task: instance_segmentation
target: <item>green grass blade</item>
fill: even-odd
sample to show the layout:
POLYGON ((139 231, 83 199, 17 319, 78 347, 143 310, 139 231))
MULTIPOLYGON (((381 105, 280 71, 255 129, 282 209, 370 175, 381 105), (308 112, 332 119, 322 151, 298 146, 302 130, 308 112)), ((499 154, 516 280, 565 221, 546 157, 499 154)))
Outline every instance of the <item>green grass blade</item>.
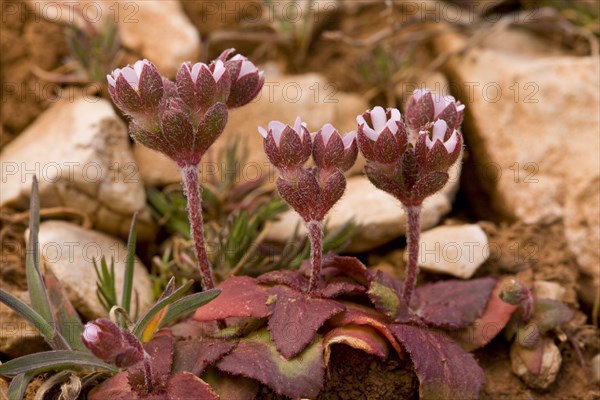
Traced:
POLYGON ((165 326, 170 322, 183 315, 193 311, 203 305, 211 301, 219 295, 221 291, 217 288, 186 296, 172 303, 166 313, 160 324, 161 328, 165 326))
POLYGON ((189 281, 183 285, 172 293, 158 301, 154 306, 143 315, 135 325, 132 330, 132 332, 140 341, 143 336, 147 326, 151 323, 153 317, 163 310, 163 309, 179 299, 191 286, 193 282, 189 281))
POLYGON ((12 379, 7 392, 8 400, 23 400, 28 385, 31 380, 35 375, 31 373, 22 373, 17 375, 12 379))
POLYGON ((53 275, 48 274, 44 278, 44 282, 48 291, 48 295, 53 308, 55 317, 59 331, 72 349, 82 351, 88 351, 81 339, 81 335, 83 331, 83 325, 75 309, 64 291, 57 278, 53 275))
POLYGON ((131 223, 127 245, 127 254, 125 264, 125 269, 121 307, 131 316, 131 310, 130 310, 133 285, 135 258, 136 241, 137 233, 137 213, 134 213, 131 223))
POLYGON ((54 320, 46 290, 40 270, 40 256, 38 236, 40 220, 39 211, 40 209, 37 178, 33 177, 30 205, 29 238, 26 254, 26 271, 28 290, 32 307, 35 311, 51 325, 54 326, 54 320))
POLYGON ((0 288, 0 301, 15 311, 15 312, 28 321, 39 331, 51 347, 56 348, 64 348, 66 344, 64 340, 52 325, 51 325, 31 307, 17 298, 0 288))
POLYGON ((58 350, 36 353, 23 356, 0 365, 0 375, 13 376, 25 373, 30 373, 37 374, 52 370, 58 370, 66 368, 99 368, 114 372, 119 372, 116 367, 102 361, 90 353, 81 352, 66 350, 58 350))

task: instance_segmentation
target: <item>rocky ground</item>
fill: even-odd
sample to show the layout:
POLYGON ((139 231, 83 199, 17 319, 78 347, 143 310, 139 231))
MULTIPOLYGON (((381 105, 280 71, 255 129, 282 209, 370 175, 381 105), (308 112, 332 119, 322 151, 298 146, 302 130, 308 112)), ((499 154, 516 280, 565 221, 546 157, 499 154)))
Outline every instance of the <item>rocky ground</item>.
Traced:
MULTIPOLYGON (((485 399, 590 399, 599 397, 600 343, 597 326, 600 301, 600 59, 598 55, 598 10, 590 26, 582 22, 559 8, 525 9, 553 2, 494 0, 488 8, 469 7, 470 1, 315 1, 313 10, 301 9, 311 24, 287 20, 283 11, 251 1, 227 2, 225 11, 211 1, 144 1, 125 3, 115 9, 112 0, 79 2, 103 10, 94 25, 99 30, 116 21, 122 46, 114 60, 118 66, 142 57, 152 60, 164 74, 173 77, 182 60, 209 60, 231 46, 263 65, 268 80, 257 102, 233 112, 211 160, 233 140, 244 144, 248 155, 235 184, 249 184, 264 176, 263 191, 273 190, 274 175, 267 162, 256 128, 274 119, 290 122, 299 114, 313 130, 329 122, 345 133, 355 127, 355 117, 373 104, 402 107, 414 88, 423 86, 457 97, 467 108, 463 132, 466 144, 462 164, 453 168, 449 184, 424 204, 421 245, 421 281, 488 276, 501 277, 516 276, 532 285, 538 296, 562 300, 577 313, 553 344, 562 356, 562 366, 545 390, 533 389, 515 375, 509 352, 510 344, 499 337, 475 354, 486 372, 485 399), (459 10, 459 18, 449 19, 452 10, 459 10)), ((26 214, 33 173, 39 178, 42 213, 40 240, 45 267, 60 279, 77 310, 87 320, 104 313, 96 295, 92 259, 101 255, 114 257, 118 280, 122 278, 127 234, 132 214, 139 212, 138 251, 135 288, 141 311, 153 303, 154 259, 175 236, 149 204, 148 188, 179 191, 180 174, 170 159, 131 142, 124 120, 112 106, 100 82, 82 78, 65 35, 65 23, 81 23, 74 17, 49 18, 51 2, 34 0, 3 1, 0 43, 2 84, 0 226, 0 287, 27 300, 24 266, 26 214)), ((347 192, 329 216, 327 230, 335 231, 351 220, 359 227, 343 251, 357 256, 372 266, 402 277, 405 255, 405 213, 395 199, 368 183, 360 161, 349 173, 347 192)), ((45 347, 35 330, 4 305, 0 305, 0 362, 45 347)), ((293 237, 299 217, 288 210, 269 223, 263 239, 274 250, 293 237)), ((322 399, 352 398, 352 384, 332 380, 322 399)), ((397 360, 386 366, 368 364, 375 377, 367 383, 378 387, 387 368, 391 377, 398 372, 397 360)), ((203 168, 218 179, 227 173, 217 161, 203 168)), ((341 354, 338 360, 353 360, 357 354, 341 354)), ((379 398, 389 398, 383 386, 379 398)), ((6 384, 0 377, 0 394, 6 384)))

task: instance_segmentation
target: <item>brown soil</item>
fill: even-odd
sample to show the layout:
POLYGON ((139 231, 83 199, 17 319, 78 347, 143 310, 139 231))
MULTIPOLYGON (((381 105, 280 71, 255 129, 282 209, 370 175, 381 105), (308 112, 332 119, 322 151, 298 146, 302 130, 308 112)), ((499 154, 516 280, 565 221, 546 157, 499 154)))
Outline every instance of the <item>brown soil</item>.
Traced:
POLYGON ((44 20, 36 15, 26 1, 3 0, 2 24, 0 28, 0 51, 2 55, 0 65, 0 78, 2 82, 2 100, 0 142, 0 149, 9 142, 40 114, 44 110, 57 100, 56 94, 61 92, 57 85, 39 79, 33 72, 36 67, 42 70, 50 71, 60 66, 67 52, 62 26, 44 20))

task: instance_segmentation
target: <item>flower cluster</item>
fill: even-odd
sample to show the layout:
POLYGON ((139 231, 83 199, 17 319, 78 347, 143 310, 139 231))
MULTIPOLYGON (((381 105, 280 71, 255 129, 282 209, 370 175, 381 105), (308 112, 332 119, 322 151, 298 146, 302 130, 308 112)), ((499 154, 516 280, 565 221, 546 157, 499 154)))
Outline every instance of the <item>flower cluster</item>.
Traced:
POLYGON ((147 60, 137 61, 134 65, 115 70, 107 76, 109 92, 115 104, 127 115, 131 117, 130 132, 134 139, 150 148, 162 152, 177 162, 180 167, 188 165, 198 165, 202 156, 224 130, 228 115, 228 109, 242 106, 248 103, 258 94, 264 83, 264 75, 248 60, 240 55, 229 58, 234 49, 228 49, 210 64, 198 63, 183 63, 178 72, 175 83, 162 77, 157 68, 147 60))
POLYGON ((394 195, 406 206, 419 206, 425 198, 440 190, 448 180, 448 169, 457 161, 462 149, 462 139, 457 129, 462 122, 464 106, 449 96, 445 97, 437 96, 426 90, 416 90, 408 103, 405 121, 398 109, 385 110, 381 107, 376 107, 357 117, 358 129, 358 145, 367 162, 365 172, 375 186, 394 195))
POLYGON ((298 117, 293 126, 287 125, 278 121, 271 121, 266 129, 259 126, 259 131, 264 138, 265 151, 270 161, 280 172, 280 176, 277 180, 277 188, 283 199, 294 208, 307 223, 314 221, 322 221, 327 213, 340 198, 345 190, 346 182, 343 172, 349 169, 355 162, 358 150, 355 139, 356 133, 352 132, 342 137, 332 125, 326 124, 315 134, 313 140, 305 124, 298 117), (315 167, 304 166, 312 154, 315 167))

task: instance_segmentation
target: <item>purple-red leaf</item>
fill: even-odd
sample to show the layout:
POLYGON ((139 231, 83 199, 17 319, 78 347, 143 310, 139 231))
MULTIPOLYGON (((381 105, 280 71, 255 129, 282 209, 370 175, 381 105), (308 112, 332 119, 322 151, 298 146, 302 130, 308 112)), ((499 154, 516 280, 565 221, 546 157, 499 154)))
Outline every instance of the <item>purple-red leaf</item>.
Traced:
POLYGON ((499 296, 502 289, 503 282, 498 280, 485 309, 482 315, 474 321, 472 325, 452 333, 452 337, 459 342, 464 349, 468 351, 472 351, 483 346, 492 340, 496 335, 502 331, 510 319, 513 313, 518 307, 507 303, 501 300, 499 296))
MULTIPOLYGON (((167 383, 166 393, 168 400, 188 400, 192 399, 197 400, 219 400, 219 396, 215 393, 207 383, 191 373, 187 372, 181 372, 172 376, 167 383)), ((166 397, 157 397, 163 399, 166 397)))
POLYGON ((268 296, 265 290, 259 286, 255 279, 243 276, 239 277, 234 276, 226 280, 219 286, 221 293, 218 297, 209 303, 197 309, 194 316, 195 320, 201 321, 220 320, 232 317, 250 317, 261 318, 265 317, 270 313, 267 304, 268 296))
POLYGON ((235 376, 225 373, 220 372, 214 368, 210 368, 203 374, 202 379, 208 383, 215 392, 219 395, 221 400, 255 400, 259 389, 259 384, 256 380, 239 376, 235 376))
MULTIPOLYGON (((173 337, 168 330, 163 329, 157 333, 153 339, 143 347, 150 357, 150 361, 152 369, 152 377, 155 387, 164 387, 171 374, 171 369, 173 361, 174 349, 173 337)), ((144 370, 143 363, 139 363, 128 369, 129 375, 129 384, 135 392, 142 394, 146 392, 146 385, 144 375, 144 370)))
POLYGON ((105 400, 109 399, 114 400, 133 400, 140 397, 134 392, 129 383, 128 372, 124 371, 119 373, 112 377, 102 382, 89 392, 87 398, 90 400, 105 400))
POLYGON ((255 332, 241 339, 237 347, 216 365, 222 371, 255 379, 269 386, 279 394, 295 398, 315 398, 323 386, 325 369, 323 357, 323 347, 321 339, 317 339, 300 354, 292 359, 285 359, 277 350, 268 330, 264 329, 255 332))
POLYGON ((181 372, 185 371, 193 373, 195 375, 200 376, 207 367, 219 361, 222 357, 230 352, 235 346, 237 342, 216 339, 204 338, 197 338, 195 339, 180 341, 175 344, 175 351, 173 363, 173 372, 181 372))
POLYGON ((453 280, 443 281, 421 287, 416 290, 419 302, 416 312, 428 325, 455 330, 466 327, 474 322, 476 318, 482 315, 497 282, 491 278, 482 278, 467 281, 453 280))
POLYGON ((420 399, 475 399, 479 397, 479 393, 484 383, 484 377, 483 372, 471 354, 466 352, 446 335, 439 332, 404 324, 394 324, 389 327, 409 354, 413 362, 420 384, 420 399))
POLYGON ((349 325, 338 327, 333 329, 326 334, 324 338, 324 347, 325 345, 324 357, 326 365, 328 365, 331 353, 331 347, 335 344, 344 344, 354 348, 385 359, 389 352, 389 345, 386 339, 381 336, 375 329, 367 325, 349 325))
POLYGON ((318 330, 326 320, 343 311, 344 307, 338 302, 326 299, 312 298, 303 293, 285 286, 279 285, 270 289, 269 294, 278 296, 272 306, 273 312, 268 324, 268 328, 272 335, 278 351, 286 358, 292 358, 301 352, 308 344, 312 342, 318 330))
POLYGON ((308 286, 309 281, 307 277, 303 275, 299 272, 295 270, 277 270, 268 272, 256 278, 257 282, 261 284, 278 285, 286 285, 297 290, 301 291, 305 290, 308 286))

